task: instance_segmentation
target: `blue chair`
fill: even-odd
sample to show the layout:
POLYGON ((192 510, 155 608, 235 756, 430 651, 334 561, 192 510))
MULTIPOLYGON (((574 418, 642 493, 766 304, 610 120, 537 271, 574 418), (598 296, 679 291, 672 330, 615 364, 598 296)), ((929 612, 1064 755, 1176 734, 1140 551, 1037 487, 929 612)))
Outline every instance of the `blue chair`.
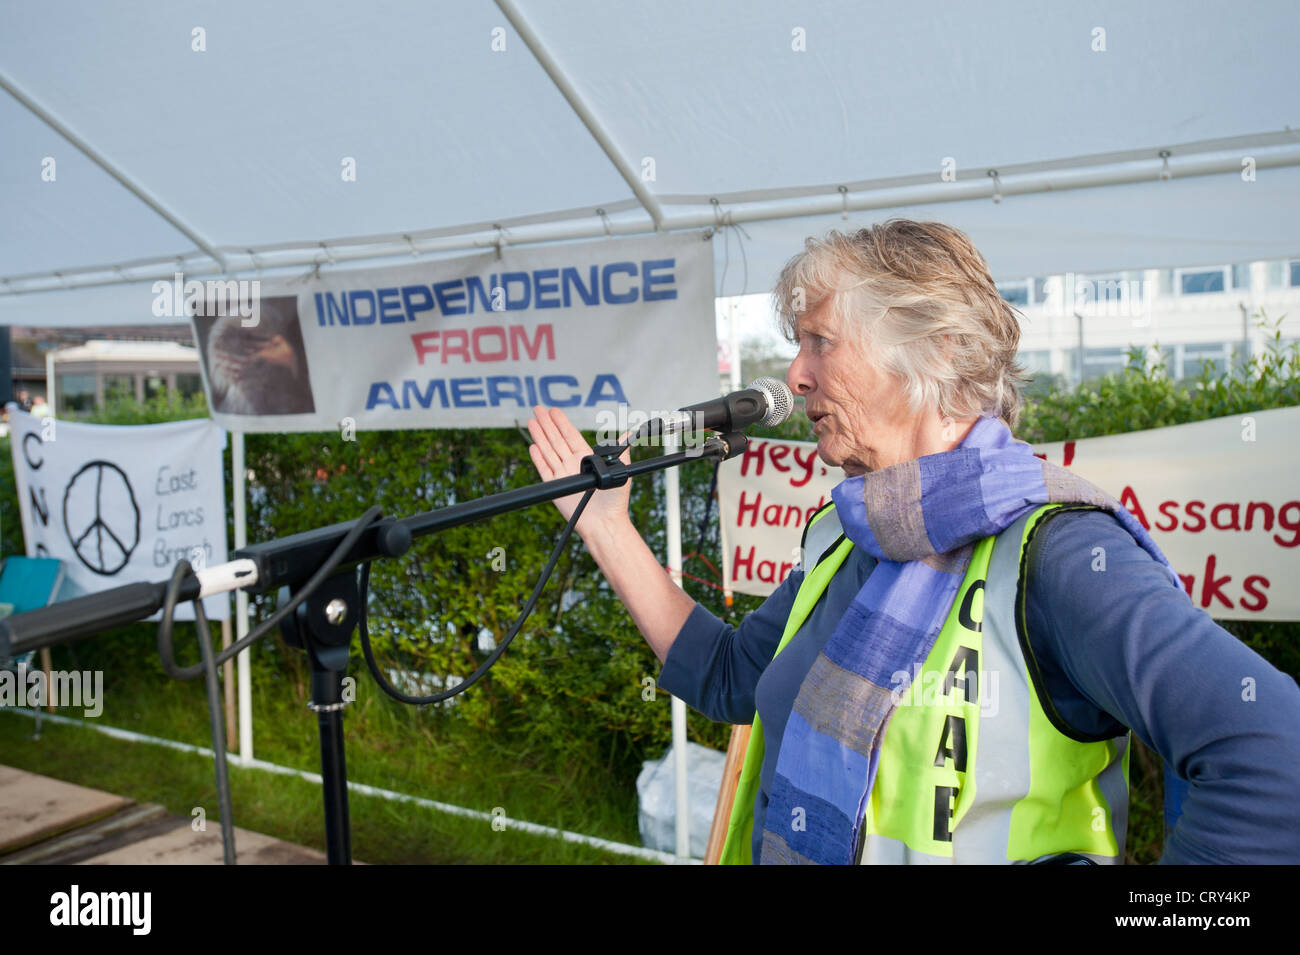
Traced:
MULTIPOLYGON (((59 599, 59 594, 65 583, 65 572, 61 560, 54 558, 32 558, 12 556, 5 559, 0 570, 0 616, 24 612, 47 606, 59 599)), ((30 670, 34 650, 15 657, 0 657, 0 669, 8 669, 17 672, 20 666, 30 670)), ((41 650, 41 661, 47 689, 50 685, 51 663, 49 649, 41 650)), ((39 739, 41 716, 41 707, 34 707, 35 713, 34 739, 39 739)))

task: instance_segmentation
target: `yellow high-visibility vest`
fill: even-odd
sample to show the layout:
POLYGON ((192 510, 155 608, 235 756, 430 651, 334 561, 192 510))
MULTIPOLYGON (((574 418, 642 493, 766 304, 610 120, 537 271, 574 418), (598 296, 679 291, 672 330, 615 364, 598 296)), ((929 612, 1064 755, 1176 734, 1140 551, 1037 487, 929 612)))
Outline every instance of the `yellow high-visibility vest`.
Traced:
MULTIPOLYGON (((895 674, 898 704, 881 745, 877 774, 866 811, 860 853, 863 864, 1025 863, 1065 853, 1077 853, 1099 863, 1122 863, 1127 825, 1129 734, 1102 740, 1069 736, 1050 703, 1045 711, 1025 629, 1025 579, 1029 543, 1045 514, 1083 506, 1045 505, 1021 517, 1000 534, 978 542, 947 619, 927 659, 915 674, 895 674)), ((843 534, 832 504, 811 519, 804 534, 805 574, 776 654, 799 632, 854 546, 843 534)), ((756 713, 720 864, 749 864, 752 860, 753 816, 764 752, 763 726, 756 713)), ((768 828, 800 825, 797 819, 767 821, 768 828)))

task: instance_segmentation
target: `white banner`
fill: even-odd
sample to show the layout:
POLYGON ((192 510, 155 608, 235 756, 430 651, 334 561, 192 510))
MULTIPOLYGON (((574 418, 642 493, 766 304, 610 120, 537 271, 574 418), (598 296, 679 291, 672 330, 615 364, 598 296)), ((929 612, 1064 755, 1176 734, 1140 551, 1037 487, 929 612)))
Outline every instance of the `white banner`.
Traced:
POLYGON ((645 412, 673 409, 712 397, 718 390, 712 248, 697 233, 514 249, 390 268, 333 272, 290 280, 239 283, 157 282, 155 313, 191 315, 198 300, 206 305, 194 324, 214 420, 231 431, 259 432, 434 428, 510 427, 529 418, 534 404, 561 407, 582 428, 612 425, 623 405, 645 412))
MULTIPOLYGON (((1194 604, 1218 619, 1300 620, 1300 522, 1300 408, 1285 408, 1141 432, 1039 445, 1038 456, 1067 467, 1112 494, 1139 519, 1178 572, 1194 604)), ((718 487, 723 542, 731 588, 740 593, 769 595, 795 564, 803 524, 844 476, 842 470, 828 468, 816 458, 815 443, 755 440, 746 455, 723 464, 718 487)))
POLYGON ((817 443, 752 438, 745 454, 722 463, 717 483, 726 586, 735 592, 765 596, 771 593, 797 563, 803 527, 809 517, 830 500, 831 489, 845 478, 843 470, 826 466, 817 455, 817 443))
POLYGON ((1194 604, 1217 619, 1300 620, 1300 512, 1300 406, 1119 435, 1039 445, 1036 450, 1049 461, 1066 466, 1116 497, 1146 528, 1178 572, 1194 604))
MULTIPOLYGON (((222 458, 226 434, 210 419, 125 427, 84 424, 32 416, 11 407, 10 420, 14 468, 27 556, 60 558, 73 591, 94 592, 141 581, 165 581, 178 560, 185 559, 195 566, 220 564, 227 560, 222 458)), ((224 594, 205 598, 204 609, 211 619, 228 618, 229 598, 224 594)), ((177 618, 194 619, 190 603, 178 607, 177 618)))

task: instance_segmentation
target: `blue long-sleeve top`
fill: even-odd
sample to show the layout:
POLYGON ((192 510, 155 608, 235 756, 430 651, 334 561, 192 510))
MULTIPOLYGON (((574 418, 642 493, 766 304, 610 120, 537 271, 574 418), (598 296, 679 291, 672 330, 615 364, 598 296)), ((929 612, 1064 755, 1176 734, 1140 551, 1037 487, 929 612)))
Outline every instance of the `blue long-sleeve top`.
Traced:
MULTIPOLYGON (((1059 513, 1045 524, 1030 544, 1026 614, 1029 642, 1038 662, 1046 692, 1067 725, 1081 734, 1115 736, 1131 729, 1186 786, 1179 817, 1167 836, 1161 862, 1191 864, 1300 863, 1300 826, 1295 817, 1300 786, 1300 688, 1293 677, 1276 669, 1193 605, 1184 592, 1169 586, 1166 572, 1110 514, 1096 510, 1059 513), (1093 571, 1094 547, 1104 547, 1106 571, 1093 571)), ((765 750, 754 811, 753 858, 758 859, 770 786, 787 720, 801 682, 870 571, 872 560, 855 547, 798 634, 772 659, 803 576, 795 570, 762 605, 734 629, 698 605, 674 640, 661 672, 658 684, 712 720, 748 724, 757 710, 763 722, 765 750)))

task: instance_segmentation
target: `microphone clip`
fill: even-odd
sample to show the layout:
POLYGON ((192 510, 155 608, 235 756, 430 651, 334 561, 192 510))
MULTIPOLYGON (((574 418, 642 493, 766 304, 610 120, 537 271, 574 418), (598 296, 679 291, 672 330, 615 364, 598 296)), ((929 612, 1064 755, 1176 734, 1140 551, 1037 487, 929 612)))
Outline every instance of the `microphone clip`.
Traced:
POLYGON ((582 459, 580 472, 596 475, 596 488, 602 490, 625 485, 629 479, 629 475, 624 465, 617 459, 625 448, 616 445, 612 446, 598 445, 591 454, 582 459))

